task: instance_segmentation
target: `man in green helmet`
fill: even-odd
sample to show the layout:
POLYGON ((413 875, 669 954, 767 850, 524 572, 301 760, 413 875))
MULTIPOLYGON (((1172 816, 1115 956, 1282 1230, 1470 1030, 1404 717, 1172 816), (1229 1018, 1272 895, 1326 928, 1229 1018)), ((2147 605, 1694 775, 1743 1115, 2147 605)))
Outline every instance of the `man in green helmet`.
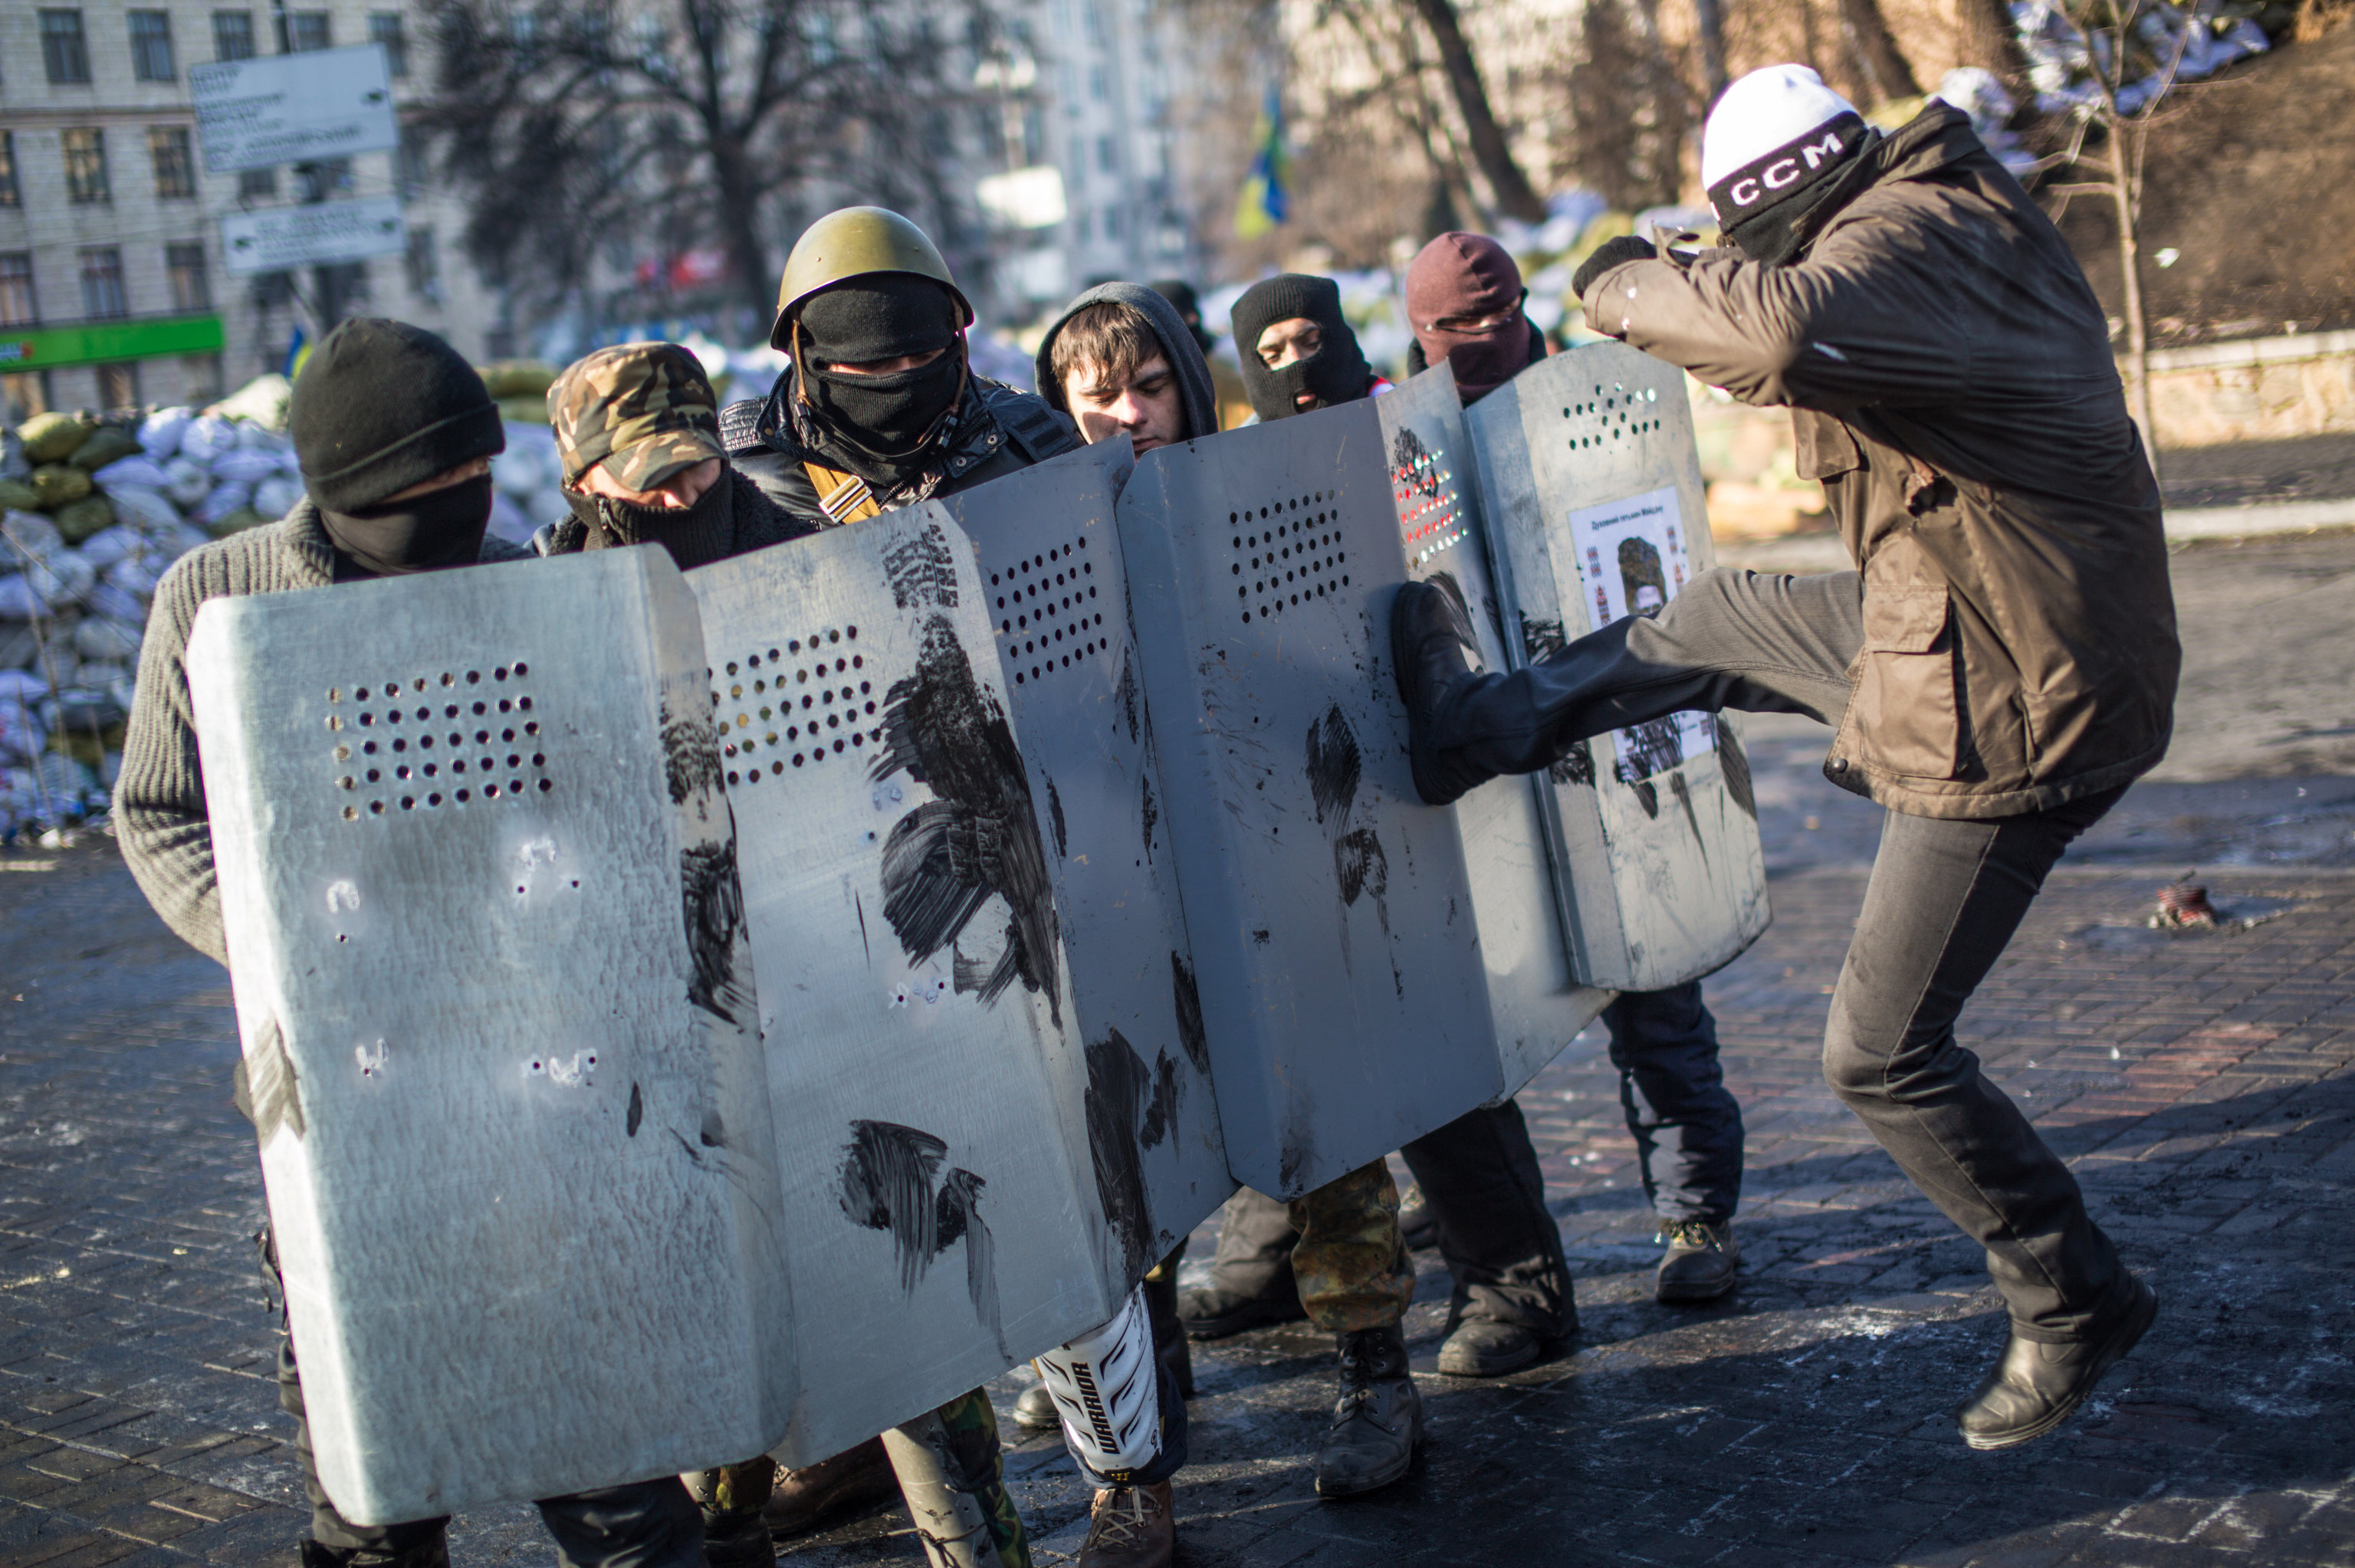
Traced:
POLYGON ((794 359, 765 397, 733 403, 721 411, 721 435, 733 463, 789 513, 816 525, 847 523, 979 484, 1080 446, 1071 423, 1039 398, 971 374, 964 336, 975 314, 931 239, 909 219, 879 207, 844 208, 819 219, 797 240, 783 271, 772 344, 794 359))

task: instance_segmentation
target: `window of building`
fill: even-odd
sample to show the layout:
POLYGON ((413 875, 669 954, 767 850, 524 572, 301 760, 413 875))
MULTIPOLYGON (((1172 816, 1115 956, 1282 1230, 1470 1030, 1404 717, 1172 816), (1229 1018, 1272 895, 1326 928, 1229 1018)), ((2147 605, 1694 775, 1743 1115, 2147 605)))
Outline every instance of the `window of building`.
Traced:
POLYGON ((198 195, 189 129, 178 126, 153 126, 147 131, 148 147, 155 175, 155 194, 159 199, 189 199, 198 195))
POLYGON ((128 15, 133 75, 136 79, 149 81, 172 81, 176 76, 169 12, 160 10, 131 10, 128 15))
POLYGON ((1083 28, 1087 39, 1090 43, 1101 46, 1105 40, 1105 29, 1101 5, 1094 0, 1083 0, 1081 7, 1083 28))
POLYGON ((332 48, 331 15, 325 11, 297 11, 285 14, 286 29, 285 52, 309 52, 332 48))
POLYGON ((412 295, 428 302, 440 303, 442 297, 436 234, 432 226, 410 228, 408 232, 405 262, 408 287, 412 295))
POLYGON ((1114 139, 1108 134, 1097 137, 1095 143, 1096 164, 1099 171, 1108 174, 1116 173, 1117 164, 1114 139))
POLYGON ((1106 75, 1102 66, 1091 66, 1087 72, 1088 94, 1091 101, 1100 104, 1107 101, 1108 96, 1106 75))
POLYGON ((199 241, 169 244, 165 248, 165 269, 175 310, 183 313, 208 312, 211 308, 205 246, 199 241))
POLYGON ((0 207, 21 207, 21 191, 16 174, 13 131, 0 130, 0 207))
POLYGON ((429 160, 420 140, 404 132, 394 154, 394 169, 397 195, 404 201, 415 198, 427 184, 431 174, 429 160))
POLYGON ((249 298, 255 310, 268 311, 283 307, 292 303, 294 297, 293 274, 286 271, 273 271, 253 275, 248 282, 249 298))
POLYGON ((215 10, 211 16, 216 60, 236 61, 255 58, 256 51, 251 13, 247 10, 215 10))
POLYGON ((1118 203, 1105 205, 1102 212, 1102 224, 1105 238, 1109 240, 1119 240, 1123 231, 1123 208, 1118 203))
POLYGON ((112 200, 106 157, 104 133, 102 128, 68 128, 61 132, 61 142, 69 200, 77 204, 106 203, 112 200))
POLYGON ((29 325, 39 320, 30 252, 0 252, 0 325, 29 325))
POLYGON ((182 376, 182 401, 191 404, 201 404, 218 399, 225 391, 221 355, 215 353, 181 355, 182 376))
POLYGON ((138 368, 135 361, 95 366, 99 400, 102 409, 109 412, 135 408, 140 405, 138 368))
POLYGON ((120 249, 111 247, 84 249, 80 253, 83 313, 89 319, 118 318, 128 314, 120 249))
POLYGON ((9 419, 19 424, 39 414, 51 411, 53 405, 49 393, 48 371, 0 375, 0 406, 9 419))
POLYGON ((398 12, 371 12, 368 16, 368 34, 370 41, 382 45, 386 54, 389 77, 404 79, 410 73, 402 15, 398 12))
POLYGON ((354 185, 353 165, 349 158, 315 161, 295 166, 295 195, 299 201, 309 203, 328 200, 334 193, 350 191, 354 185))
POLYGON ((81 10, 78 8, 40 9, 39 13, 40 31, 47 79, 52 84, 85 84, 91 81, 89 56, 81 10))
POLYGON ((239 193, 240 199, 273 198, 277 193, 276 171, 273 166, 240 171, 239 176, 239 193))

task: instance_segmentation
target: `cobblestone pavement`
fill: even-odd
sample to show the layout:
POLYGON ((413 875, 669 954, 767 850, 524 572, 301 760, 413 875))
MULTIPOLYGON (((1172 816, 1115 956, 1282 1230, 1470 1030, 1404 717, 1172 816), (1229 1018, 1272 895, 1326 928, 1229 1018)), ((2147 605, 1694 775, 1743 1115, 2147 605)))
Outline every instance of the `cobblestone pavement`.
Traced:
MULTIPOLYGON (((1776 921, 1754 948, 1708 983, 1750 1134, 1741 1289, 1710 1309, 1668 1310, 1648 1298, 1656 1246, 1600 1041, 1583 1036, 1523 1094, 1576 1276, 1582 1335, 1540 1367, 1487 1383, 1433 1372, 1446 1282, 1428 1253, 1408 1328, 1431 1425, 1427 1457, 1404 1484, 1353 1504, 1315 1501, 1308 1473, 1332 1380, 1330 1345, 1299 1330, 1265 1330, 1198 1349, 1191 1466, 1178 1480, 1184 1563, 2005 1564, 2355 1563, 2355 1400, 2348 1267, 2355 1201, 2355 844, 2348 832, 2355 779, 2318 777, 2139 788, 2065 863, 1965 1020, 1965 1035, 2074 1164, 2100 1219, 2160 1295, 2158 1326, 2062 1434, 2006 1456, 1965 1450, 1947 1414, 2001 1346, 2003 1319, 1973 1250, 1916 1194, 1821 1084, 1816 1060, 1828 992, 1860 899, 1878 816, 1812 776, 1823 735, 1794 722, 1752 722, 1776 921), (2156 885, 2195 863, 2226 913, 2259 922, 2229 934, 2169 938, 2139 926, 2156 885)), ((0 860, 0 1568, 292 1563, 302 1517, 268 1365, 276 1340, 251 1261, 261 1199, 250 1131, 226 1103, 234 1038, 224 975, 163 933, 103 840, 61 853, 0 860)), ((1056 1441, 1032 1437, 1007 1456, 1043 1563, 1076 1553, 1087 1499, 1056 1441)), ((889 1509, 783 1548, 796 1565, 917 1562, 903 1517, 889 1509)), ((451 1542, 460 1567, 551 1556, 531 1510, 514 1506, 461 1518, 451 1542)), ((1028 1374, 996 1384, 1003 1410, 1028 1374)))

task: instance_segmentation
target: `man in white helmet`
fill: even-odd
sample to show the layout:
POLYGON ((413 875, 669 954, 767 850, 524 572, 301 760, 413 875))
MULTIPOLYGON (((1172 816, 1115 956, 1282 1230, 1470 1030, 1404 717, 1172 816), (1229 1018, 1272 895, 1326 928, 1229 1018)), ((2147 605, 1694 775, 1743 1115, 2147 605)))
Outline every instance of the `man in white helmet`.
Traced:
POLYGON ((1888 808, 1881 848, 1827 1024, 1825 1075, 1914 1182, 1983 1247, 2011 1318, 2007 1351, 1956 1417, 1972 1447, 2007 1448, 2058 1427, 2148 1328, 2157 1303, 2093 1221, 2070 1171, 1954 1035, 1955 1017, 1997 959, 2062 851, 2165 753, 2179 659, 2154 475, 2125 404, 2101 306, 2054 228, 1945 103, 1884 137, 1804 67, 1753 72, 1726 91, 1704 131, 1704 178, 1729 248, 1682 260, 1633 238, 1609 241, 1573 278, 1590 323, 1753 404, 1792 407, 1800 474, 1820 480, 1858 571, 1800 578, 1720 569, 1700 575, 1656 617, 1629 616, 1511 675, 1467 669, 1446 597, 1410 583, 1394 602, 1392 634, 1419 792, 1441 803, 1495 774, 1542 768, 1578 739, 1688 709, 1797 712, 1836 726, 1826 775, 1888 808))

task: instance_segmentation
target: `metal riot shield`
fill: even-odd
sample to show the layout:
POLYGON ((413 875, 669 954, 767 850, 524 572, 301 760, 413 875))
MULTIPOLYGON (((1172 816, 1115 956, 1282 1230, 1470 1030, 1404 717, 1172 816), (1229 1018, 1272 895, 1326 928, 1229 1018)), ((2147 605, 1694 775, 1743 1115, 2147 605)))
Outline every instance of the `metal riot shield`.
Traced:
MULTIPOLYGON (((1516 666, 1625 615, 1654 613, 1714 557, 1682 372, 1622 344, 1597 344, 1550 357, 1526 369, 1466 411, 1500 584, 1518 627, 1507 653, 1516 666)), ((1660 990, 1706 974, 1730 961, 1763 932, 1770 916, 1749 768, 1731 715, 1681 714, 1584 742, 1551 768, 1540 793, 1561 847, 1559 865, 1576 973, 1589 985, 1632 991, 1660 990)))
MULTIPOLYGON (((1515 1091, 1551 1060, 1611 1001, 1611 992, 1582 984, 1572 968, 1564 916, 1575 914, 1555 873, 1555 850, 1535 784, 1523 778, 1498 778, 1467 793, 1453 807, 1462 834, 1505 1087, 1515 1091)), ((1507 669, 1506 605, 1493 585, 1474 464, 1452 367, 1444 361, 1376 399, 1409 577, 1436 584, 1465 603, 1487 668, 1507 669)))
POLYGON ((1078 1086, 1088 1081, 1048 845, 992 651, 995 620, 969 545, 938 508, 924 505, 697 569, 688 577, 702 610, 726 787, 738 828, 773 1100, 789 1266, 799 1319, 826 1327, 798 1342, 802 1399, 780 1455, 788 1465, 813 1463, 921 1414, 1113 1316, 1124 1296, 1128 1247, 1103 1213, 1078 1086))
POLYGON ((661 551, 627 550, 211 602, 198 615, 187 658, 250 1093, 318 1471, 336 1506, 357 1523, 408 1520, 741 1460, 777 1441, 791 1414, 793 1321, 775 1224, 778 1186, 730 814, 720 795, 695 602, 661 551))
POLYGON ((1416 801, 1405 752, 1405 719, 1388 660, 1388 602, 1406 567, 1380 418, 1364 401, 1146 453, 1117 508, 1141 678, 1152 712, 1230 1170, 1259 1191, 1289 1198, 1321 1185, 1498 1095, 1504 1089, 1457 818, 1416 801))
POLYGON ((1128 441, 1115 439, 963 493, 941 503, 976 549, 1007 700, 1042 822, 1086 1065, 1082 1095, 1098 1197, 1124 1248, 1124 1278, 1137 1281, 1232 1192, 1211 1078, 1211 1065, 1161 790, 1151 713, 1140 686, 1114 507, 1133 466, 1128 441))

